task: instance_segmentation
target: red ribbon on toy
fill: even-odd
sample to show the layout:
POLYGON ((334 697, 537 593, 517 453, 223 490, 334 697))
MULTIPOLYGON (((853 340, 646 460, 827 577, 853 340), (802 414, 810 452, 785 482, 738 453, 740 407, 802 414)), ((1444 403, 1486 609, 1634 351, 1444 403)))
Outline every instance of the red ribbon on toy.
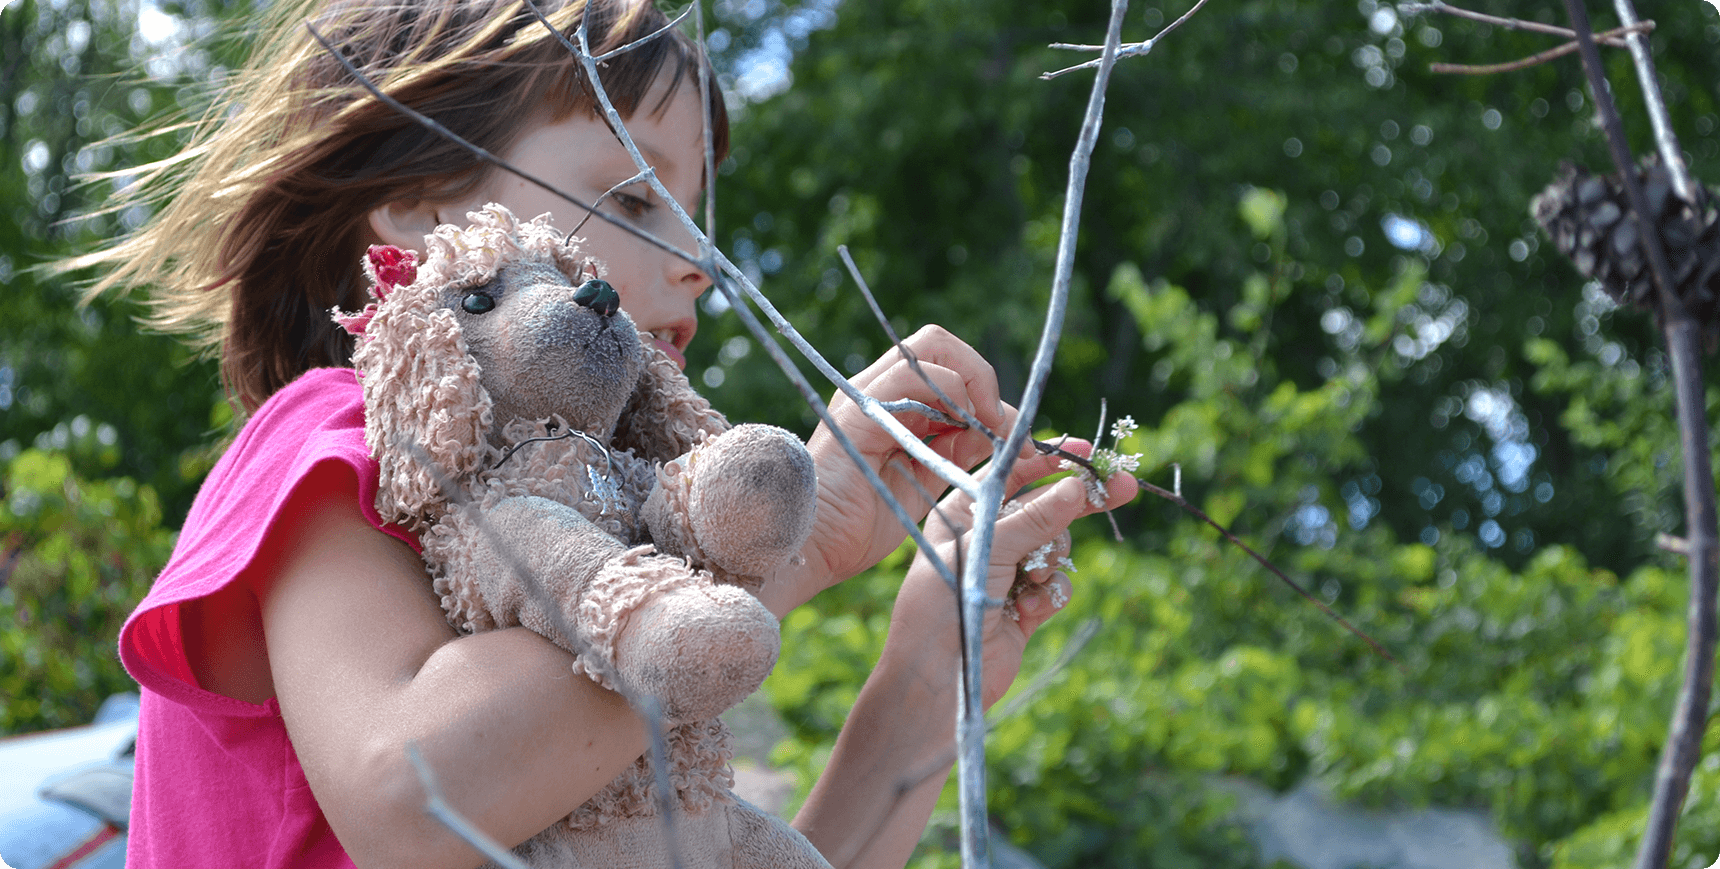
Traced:
POLYGON ((356 314, 348 315, 336 313, 334 320, 352 335, 363 335, 377 312, 379 303, 385 300, 397 288, 411 284, 415 280, 417 263, 415 252, 390 245, 373 245, 368 248, 363 268, 371 281, 371 295, 375 300, 356 314))

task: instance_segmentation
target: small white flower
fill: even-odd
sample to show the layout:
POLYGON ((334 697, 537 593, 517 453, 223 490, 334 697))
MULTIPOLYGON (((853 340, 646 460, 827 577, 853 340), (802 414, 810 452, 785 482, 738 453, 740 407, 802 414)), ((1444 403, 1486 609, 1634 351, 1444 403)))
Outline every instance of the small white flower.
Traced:
POLYGON ((1051 541, 1029 553, 1028 557, 1020 563, 1020 569, 1024 571, 1032 571, 1048 567, 1047 557, 1052 552, 1054 545, 1051 541))
POLYGON ((1111 432, 1114 442, 1119 442, 1131 436, 1139 427, 1131 415, 1122 417, 1115 421, 1112 427, 1111 432))

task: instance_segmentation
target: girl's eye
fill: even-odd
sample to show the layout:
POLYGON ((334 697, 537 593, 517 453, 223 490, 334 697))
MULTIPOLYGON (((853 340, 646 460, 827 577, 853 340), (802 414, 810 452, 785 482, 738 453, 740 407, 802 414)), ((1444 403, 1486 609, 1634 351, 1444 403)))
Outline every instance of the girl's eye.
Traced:
POLYGON ((653 209, 653 205, 643 198, 629 194, 616 192, 612 197, 618 207, 632 217, 642 217, 653 209))
POLYGON ((469 314, 482 314, 493 310, 495 306, 495 300, 491 295, 481 292, 468 293, 462 300, 461 308, 469 314))

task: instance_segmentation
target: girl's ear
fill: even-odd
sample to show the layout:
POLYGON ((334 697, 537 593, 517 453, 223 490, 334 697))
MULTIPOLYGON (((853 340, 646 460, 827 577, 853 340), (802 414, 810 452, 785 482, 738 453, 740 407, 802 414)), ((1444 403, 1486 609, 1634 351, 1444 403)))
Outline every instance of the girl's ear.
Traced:
POLYGON ((433 232, 439 222, 437 209, 431 202, 415 199, 393 201, 371 210, 368 214, 368 224, 380 243, 415 251, 423 251, 425 236, 433 232))

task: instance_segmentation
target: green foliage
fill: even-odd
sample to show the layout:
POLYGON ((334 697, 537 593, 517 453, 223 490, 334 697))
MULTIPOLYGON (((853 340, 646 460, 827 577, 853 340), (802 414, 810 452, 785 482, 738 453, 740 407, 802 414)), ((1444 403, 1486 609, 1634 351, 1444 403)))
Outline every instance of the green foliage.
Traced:
MULTIPOLYGON (((1353 364, 1382 370, 1391 384, 1367 408, 1356 445, 1375 461, 1357 474, 1381 521, 1409 540, 1444 532, 1473 535, 1509 565, 1522 567, 1542 543, 1574 546, 1599 564, 1623 573, 1651 552, 1654 527, 1618 519, 1637 512, 1633 494, 1604 472, 1604 452, 1560 423, 1565 397, 1530 388, 1541 366, 1527 351, 1530 338, 1654 371, 1656 338, 1643 317, 1613 317, 1599 339, 1573 272, 1541 244, 1526 205, 1564 158, 1607 165, 1577 64, 1568 61, 1501 76, 1432 76, 1429 62, 1493 62, 1545 50, 1548 38, 1437 15, 1403 18, 1391 4, 1253 0, 1197 16, 1148 55, 1118 65, 1089 182, 1069 318, 1040 425, 1087 432, 1102 395, 1116 412, 1157 419, 1176 399, 1161 353, 1144 342, 1126 298, 1103 292, 1119 265, 1184 289, 1202 315, 1227 317, 1228 339, 1214 348, 1252 355, 1303 388, 1339 378, 1353 364), (1525 479, 1499 475, 1500 448, 1534 457, 1525 479)), ((738 60, 775 26, 796 51, 789 90, 738 109, 734 153, 721 170, 718 241, 763 277, 765 292, 838 367, 856 369, 886 344, 834 256, 847 243, 900 332, 933 321, 960 333, 997 365, 1006 396, 1018 393, 1046 297, 1067 163, 1089 82, 1081 73, 1043 82, 1037 75, 1081 58, 1047 43, 1098 41, 1107 4, 882 0, 836 7, 830 29, 806 32, 826 4, 717 3, 715 23, 733 38, 725 58, 738 60)), ((1710 83, 1720 78, 1720 25, 1709 6, 1691 3, 1655 10, 1658 66, 1698 176, 1720 177, 1720 115, 1710 83)), ((811 418, 781 397, 779 376, 730 317, 709 318, 690 368, 728 413, 806 429, 811 418)), ((1188 7, 1188 3, 1131 8, 1124 39, 1146 38, 1188 7)), ((1623 52, 1609 54, 1636 142, 1647 142, 1646 125, 1623 52)), ((1488 11, 1551 23, 1563 18, 1555 3, 1488 11)))
POLYGON ((73 473, 74 463, 112 462, 115 449, 90 435, 63 451, 25 450, 8 462, 0 499, 0 735, 85 723, 108 694, 136 689, 118 662, 115 645, 119 628, 167 559, 173 535, 163 527, 159 500, 152 488, 122 476, 90 480, 73 473))
MULTIPOLYGON (((1099 633, 1016 717, 996 722, 990 753, 993 815, 1015 840, 1054 866, 1251 866, 1219 778, 1242 775, 1281 789, 1313 775, 1347 798, 1376 805, 1486 806, 1529 867, 1616 867, 1634 847, 1679 665, 1684 582, 1650 541, 1681 526, 1665 364, 1645 317, 1613 311, 1542 247, 1525 207, 1562 158, 1607 165, 1575 65, 1564 61, 1501 77, 1433 77, 1429 61, 1492 62, 1546 49, 1545 38, 1443 17, 1400 19, 1389 5, 1246 0, 1196 17, 1151 54, 1119 65, 1090 182, 1069 316, 1039 428, 1090 433, 1100 397, 1144 426, 1117 449, 1142 455, 1143 475, 1168 488, 1177 463, 1184 494, 1397 655, 1402 668, 1380 659, 1228 544, 1169 504, 1144 501, 1119 512, 1127 544, 1097 540, 1098 522, 1081 530, 1074 602, 1035 639, 1026 673, 1043 670, 1089 619, 1099 633)), ((856 371, 885 347, 833 254, 848 244, 900 333, 934 321, 969 339, 996 364, 1005 397, 1018 394, 1047 295, 1066 169, 1088 83, 1081 74, 1039 81, 1074 57, 1047 43, 1098 41, 1106 4, 895 0, 798 6, 722 1, 714 9, 723 70, 781 37, 795 50, 792 88, 736 108, 735 150, 720 172, 718 242, 759 275, 778 306, 839 367, 856 371)), ((178 53, 179 63, 136 76, 135 21, 106 0, 18 1, 1 13, 0 272, 17 316, 0 319, 0 461, 7 461, 0 626, 0 733, 83 721, 105 693, 126 687, 113 659, 113 632, 157 567, 225 422, 212 369, 134 325, 135 299, 78 308, 73 285, 28 269, 121 231, 140 215, 94 215, 113 182, 72 183, 73 173, 137 165, 170 152, 172 137, 102 143, 169 106, 197 103, 195 82, 218 77, 230 45, 178 53)), ((786 619, 784 656, 766 689, 793 734, 775 753, 808 787, 883 640, 905 552, 786 619)), ((1720 178, 1719 20, 1700 2, 1656 7, 1657 63, 1698 176, 1720 178)), ((810 429, 811 420, 731 316, 708 316, 688 369, 730 416, 810 429)), ((1675 861, 1699 867, 1720 848, 1720 765, 1704 763, 1691 790, 1675 861)), ((248 9, 240 2, 162 6, 201 32, 248 9)), ((1190 4, 1134 8, 1124 38, 1144 39, 1190 4)), ((1647 141, 1623 52, 1609 60, 1636 142, 1647 141)), ((952 866, 940 816, 916 865, 952 866)), ((1481 5, 1502 14, 1554 23, 1555 7, 1481 5)))
MULTIPOLYGON (((1683 639, 1683 578, 1659 564, 1642 565, 1623 582, 1570 546, 1542 545, 1519 567, 1447 526, 1429 542, 1406 541, 1378 521, 1356 481, 1377 466, 1366 445, 1367 422, 1406 371, 1359 350, 1341 361, 1336 377, 1305 385, 1287 377, 1277 359, 1250 354, 1240 322, 1277 320, 1300 288, 1293 277, 1282 292, 1243 293, 1229 310, 1208 311, 1186 290, 1122 264, 1104 288, 1133 318, 1143 350, 1155 354, 1154 376, 1176 400, 1127 441, 1149 478, 1169 487, 1169 462, 1181 463, 1183 492, 1390 650, 1398 664, 1380 658, 1203 525, 1160 503, 1136 508, 1142 530, 1131 544, 1079 540, 1074 602, 1035 639, 1027 672, 1047 667, 1084 623, 1100 631, 1018 716, 997 722, 989 746, 992 815, 1014 840, 1051 866, 1253 866, 1256 858, 1230 812, 1222 777, 1244 776, 1281 789, 1313 776, 1348 800, 1382 807, 1432 805, 1488 807, 1526 866, 1599 866, 1633 846, 1672 702, 1683 639)), ((785 623, 785 660, 766 688, 796 731, 779 755, 811 780, 852 697, 835 688, 861 679, 883 643, 894 565, 837 589, 785 623)), ((1428 273, 1411 263, 1373 295, 1361 329, 1380 342, 1423 295, 1428 273)), ((1281 276, 1299 271, 1282 253, 1269 195, 1245 192, 1235 207, 1276 247, 1267 263, 1281 276)), ((1712 834, 1699 820, 1720 798, 1711 770, 1696 783, 1681 853, 1701 854, 1712 834)), ((1573 376, 1538 344, 1546 382, 1594 398, 1624 387, 1614 379, 1573 376)), ((1609 410, 1636 419, 1654 403, 1632 394, 1609 410)), ((950 858, 933 831, 919 866, 944 865, 950 858)))
MULTIPOLYGON (((172 44, 208 36, 219 29, 219 19, 248 9, 249 2, 159 3, 158 12, 179 22, 184 30, 153 46, 139 33, 137 8, 108 0, 76 0, 50 3, 20 0, 0 14, 0 53, 6 64, 0 79, 0 203, 0 274, 13 315, 0 319, 0 461, 32 446, 53 448, 57 430, 79 415, 114 429, 119 447, 117 471, 152 484, 163 495, 167 516, 177 526, 207 466, 200 453, 219 430, 220 391, 213 366, 177 342, 147 333, 134 321, 144 310, 135 296, 80 307, 77 276, 55 275, 44 267, 139 225, 147 210, 105 211, 111 195, 131 179, 88 177, 135 167, 171 155, 180 141, 173 135, 138 136, 138 131, 161 123, 169 111, 199 109, 199 82, 220 75, 238 46, 207 41, 177 51, 172 44)), ((78 466, 80 474, 109 470, 78 466)))

